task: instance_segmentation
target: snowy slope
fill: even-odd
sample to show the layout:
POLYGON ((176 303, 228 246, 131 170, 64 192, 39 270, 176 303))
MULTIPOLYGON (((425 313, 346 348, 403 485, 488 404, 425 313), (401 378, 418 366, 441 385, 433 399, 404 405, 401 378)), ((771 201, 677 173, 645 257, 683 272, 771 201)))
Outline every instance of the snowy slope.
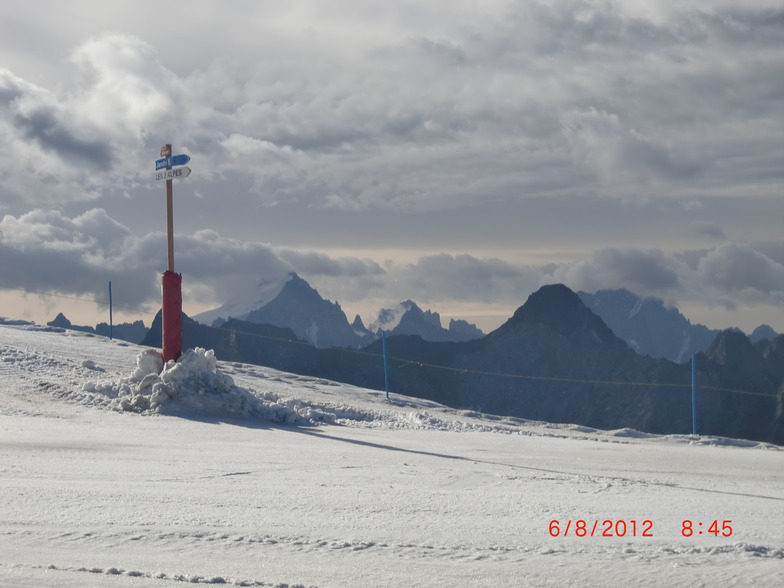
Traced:
POLYGON ((718 438, 659 437, 628 430, 606 431, 479 415, 395 395, 388 404, 381 393, 250 365, 218 363, 203 349, 158 374, 154 356, 135 346, 98 337, 5 322, 0 333, 0 586, 175 586, 183 582, 256 586, 775 586, 784 581, 784 452, 775 446, 718 438), (693 535, 683 536, 685 519, 692 520, 693 535), (708 530, 716 519, 718 536, 708 530))

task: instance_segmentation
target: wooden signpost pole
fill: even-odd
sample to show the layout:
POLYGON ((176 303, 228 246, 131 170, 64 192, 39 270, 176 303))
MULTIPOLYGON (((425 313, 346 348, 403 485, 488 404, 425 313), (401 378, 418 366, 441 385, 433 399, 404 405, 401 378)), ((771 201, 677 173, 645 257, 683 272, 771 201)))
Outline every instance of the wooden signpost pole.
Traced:
MULTIPOLYGON (((167 270, 174 273, 174 265, 173 208, 173 179, 166 179, 166 200, 167 222, 168 265, 167 270)), ((161 151, 161 156, 170 158, 172 154, 172 148, 171 144, 166 144, 161 151)), ((171 170, 173 166, 167 166, 165 170, 171 170)))
POLYGON ((166 179, 167 238, 168 260, 167 270, 162 277, 162 355, 164 363, 172 360, 176 361, 181 356, 183 343, 182 324, 182 303, 181 286, 182 276, 174 272, 173 219, 173 180, 174 174, 171 170, 176 163, 173 157, 171 144, 167 144, 161 150, 161 160, 156 161, 156 166, 165 167, 166 171, 162 177, 166 179))

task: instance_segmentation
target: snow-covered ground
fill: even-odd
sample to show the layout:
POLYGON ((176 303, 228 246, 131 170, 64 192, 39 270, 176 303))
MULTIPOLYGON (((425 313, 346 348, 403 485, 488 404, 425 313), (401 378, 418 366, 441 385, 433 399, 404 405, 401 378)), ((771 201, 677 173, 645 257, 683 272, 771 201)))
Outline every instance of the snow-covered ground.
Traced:
POLYGON ((159 375, 155 356, 136 345, 0 319, 0 586, 175 586, 183 582, 257 586, 784 586, 784 451, 774 446, 728 439, 646 435, 632 430, 601 431, 451 410, 429 402, 394 395, 388 404, 383 393, 248 365, 216 362, 210 353, 196 349, 159 375))

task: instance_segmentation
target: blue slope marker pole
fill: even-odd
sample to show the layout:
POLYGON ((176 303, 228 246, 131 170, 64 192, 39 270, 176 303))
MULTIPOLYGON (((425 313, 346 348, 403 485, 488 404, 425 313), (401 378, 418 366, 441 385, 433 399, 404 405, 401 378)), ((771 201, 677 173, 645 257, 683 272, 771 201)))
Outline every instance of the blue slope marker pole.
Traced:
POLYGON ((696 411, 696 375, 695 356, 692 356, 691 366, 692 376, 692 435, 697 436, 696 411))
POLYGON ((388 369, 387 350, 385 333, 383 329, 381 330, 382 344, 384 366, 385 386, 386 400, 389 401, 389 376, 388 369))
POLYGON ((109 337, 111 341, 113 337, 113 314, 112 291, 112 284, 110 280, 108 285, 109 293, 109 326, 110 328, 109 333, 109 337))

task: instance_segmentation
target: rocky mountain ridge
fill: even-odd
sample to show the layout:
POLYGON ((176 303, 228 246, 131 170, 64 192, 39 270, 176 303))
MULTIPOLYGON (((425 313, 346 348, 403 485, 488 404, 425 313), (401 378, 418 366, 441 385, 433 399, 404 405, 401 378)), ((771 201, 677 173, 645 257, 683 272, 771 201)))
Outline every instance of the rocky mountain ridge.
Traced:
MULTIPOLYGON (((564 422, 605 429, 631 428, 652 433, 691 433, 691 365, 638 354, 630 345, 616 336, 603 320, 584 305, 579 296, 563 285, 551 285, 534 292, 504 325, 482 338, 464 342, 429 342, 411 334, 387 337, 387 353, 392 391, 433 400, 457 408, 552 422, 564 422)), ((752 439, 784 444, 784 335, 754 344, 741 332, 722 331, 707 351, 696 354, 698 392, 698 433, 752 439)), ((232 319, 217 329, 188 320, 184 321, 184 346, 212 348, 220 359, 260 364, 305 375, 316 376, 384 390, 383 353, 380 340, 363 348, 361 354, 338 348, 319 349, 302 340, 290 329, 232 319)), ((160 346, 160 322, 154 323, 144 344, 160 346)))
POLYGON ((108 323, 98 323, 94 328, 90 326, 73 325, 70 320, 67 319, 63 313, 58 313, 54 320, 47 322, 48 326, 73 330, 109 337, 110 335, 114 338, 138 344, 146 337, 148 330, 143 321, 139 320, 129 323, 122 323, 110 326, 108 323))
POLYGON ((442 327, 440 314, 428 310, 424 311, 412 301, 406 301, 394 309, 382 309, 377 320, 367 329, 358 315, 351 324, 339 304, 325 299, 304 279, 292 272, 283 284, 267 283, 261 288, 262 292, 254 297, 253 309, 246 304, 229 303, 218 309, 197 315, 194 319, 205 324, 220 326, 231 317, 253 323, 289 328, 300 338, 320 348, 331 347, 359 348, 372 342, 378 335, 380 328, 390 334, 414 334, 431 341, 446 341, 467 340, 483 336, 482 332, 474 325, 461 320, 451 319, 448 330, 442 327), (223 312, 230 309, 239 312, 238 316, 222 316, 223 312))
MULTIPOLYGON (((661 299, 650 297, 643 298, 623 289, 601 290, 594 293, 578 292, 579 296, 585 305, 604 320, 617 336, 626 341, 640 354, 666 358, 679 363, 687 362, 694 354, 705 351, 722 331, 690 322, 676 307, 667 307, 661 299)), ((753 343, 764 339, 772 340, 778 335, 769 325, 761 325, 754 330, 749 337, 753 343)))

